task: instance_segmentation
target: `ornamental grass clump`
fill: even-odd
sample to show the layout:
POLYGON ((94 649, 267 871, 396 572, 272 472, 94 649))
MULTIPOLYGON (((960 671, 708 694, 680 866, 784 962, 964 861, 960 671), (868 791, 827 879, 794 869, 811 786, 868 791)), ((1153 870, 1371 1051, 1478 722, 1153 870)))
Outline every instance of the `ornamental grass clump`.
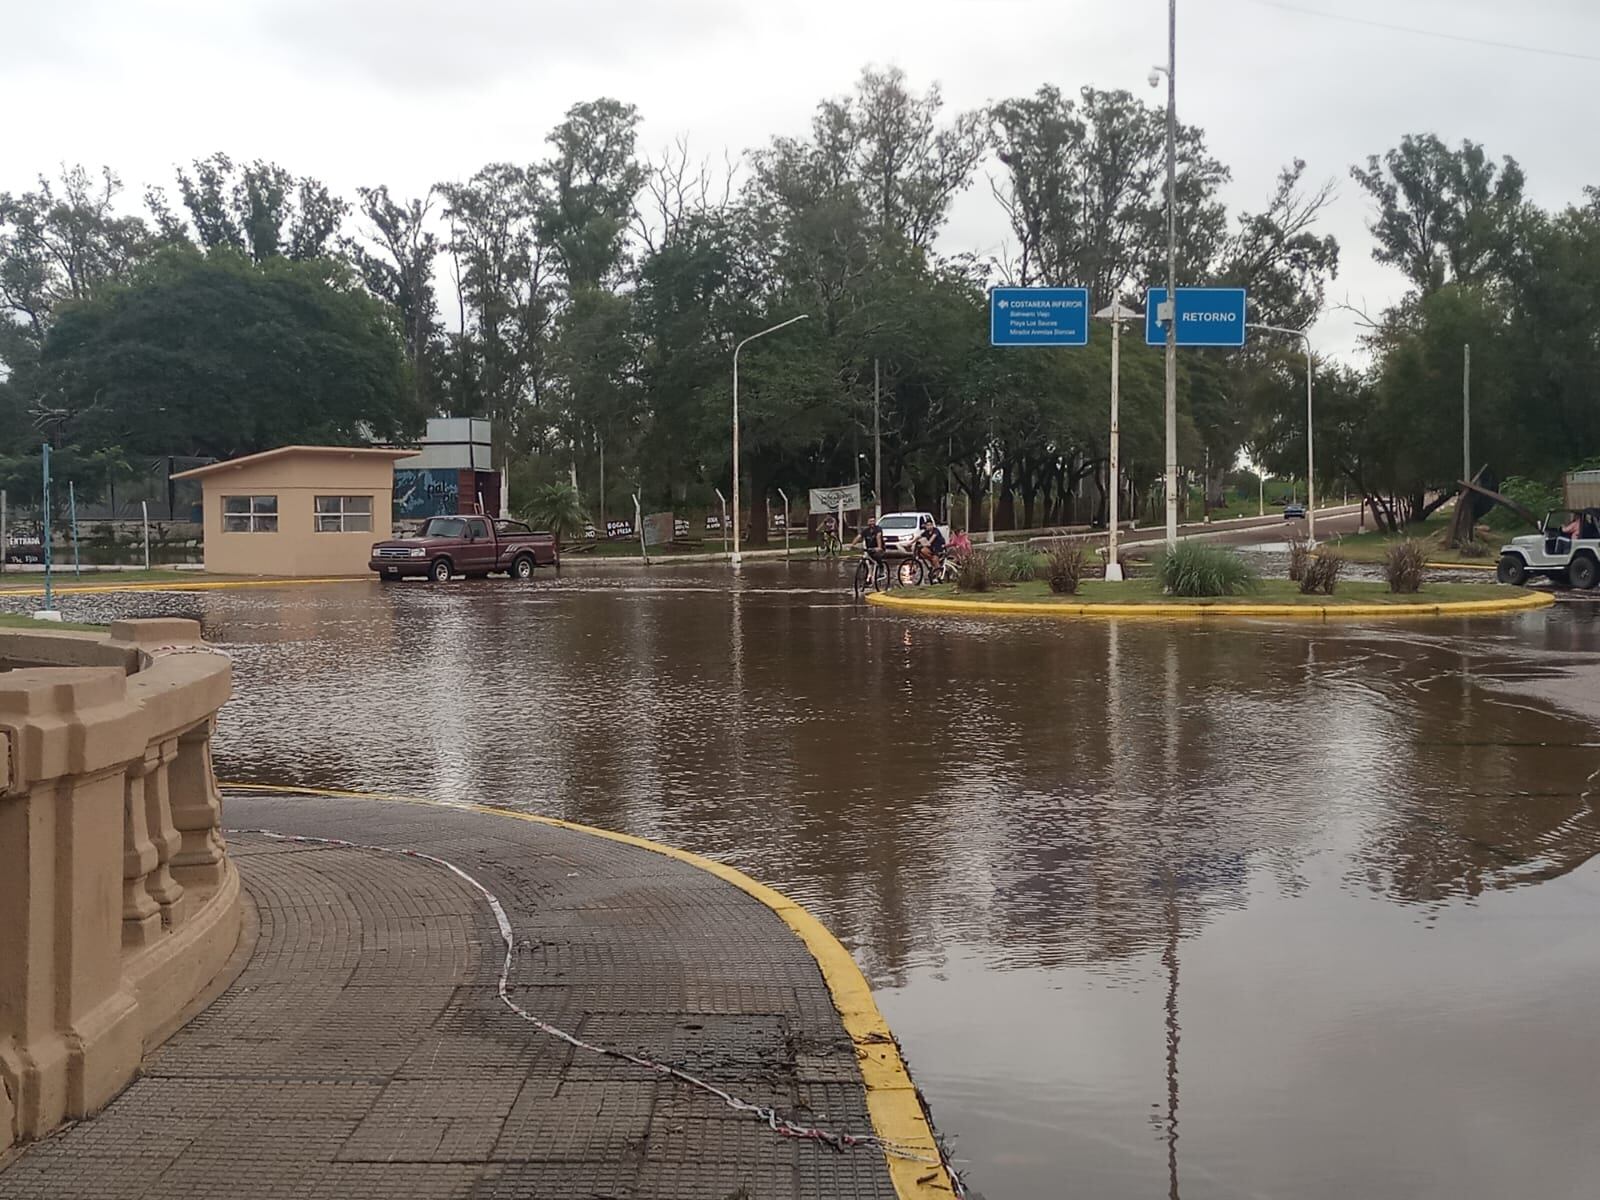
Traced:
POLYGON ((1428 549, 1417 539, 1406 539, 1389 545, 1384 562, 1384 570, 1389 592, 1397 594, 1414 594, 1420 590, 1428 549))
POLYGON ((1051 592, 1055 594, 1068 595, 1076 594, 1087 569, 1087 561, 1083 548, 1079 545, 1071 543, 1061 543, 1052 547, 1045 556, 1045 577, 1051 592))
POLYGON ((1288 577, 1291 582, 1302 582, 1312 557, 1312 545, 1308 539, 1291 539, 1288 543, 1289 558, 1288 577))
POLYGON ((1326 549, 1311 558, 1304 570, 1299 589, 1302 594, 1313 595, 1333 595, 1339 577, 1346 563, 1345 558, 1335 550, 1326 549))
POLYGON ((1259 575, 1255 568, 1238 554, 1223 547, 1190 541, 1178 543, 1163 555, 1158 565, 1157 576, 1167 594, 1185 597, 1211 597, 1228 596, 1257 591, 1259 587, 1259 575))
POLYGON ((992 591, 1000 583, 993 550, 974 549, 966 554, 962 561, 956 585, 958 591, 981 593, 992 591))
POLYGON ((1044 562, 1044 556, 1032 550, 1026 544, 1012 543, 998 546, 984 552, 992 555, 997 578, 1011 582, 1026 582, 1040 577, 1044 562))
POLYGON ((1477 539, 1461 543, 1458 547, 1458 555, 1464 559, 1486 559, 1495 553, 1496 547, 1488 542, 1477 539))

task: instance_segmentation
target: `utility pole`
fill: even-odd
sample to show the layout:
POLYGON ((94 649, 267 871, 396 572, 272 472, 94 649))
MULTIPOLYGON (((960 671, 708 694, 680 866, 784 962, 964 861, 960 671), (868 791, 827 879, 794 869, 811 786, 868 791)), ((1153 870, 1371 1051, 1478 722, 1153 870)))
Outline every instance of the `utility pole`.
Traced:
POLYGON ((1470 421, 1470 344, 1463 344, 1463 389, 1462 393, 1463 403, 1463 470, 1461 478, 1465 482, 1472 479, 1470 421))
POLYGON ((1176 130, 1175 94, 1176 0, 1169 0, 1169 56, 1166 70, 1168 90, 1167 133, 1167 198, 1168 204, 1167 307, 1165 359, 1166 507, 1166 542, 1169 547, 1176 545, 1178 518, 1178 468, 1176 394, 1177 361, 1176 356, 1176 130))
POLYGON ((878 517, 882 517, 882 471, 881 448, 880 393, 880 367, 879 360, 874 358, 874 497, 875 511, 878 517))

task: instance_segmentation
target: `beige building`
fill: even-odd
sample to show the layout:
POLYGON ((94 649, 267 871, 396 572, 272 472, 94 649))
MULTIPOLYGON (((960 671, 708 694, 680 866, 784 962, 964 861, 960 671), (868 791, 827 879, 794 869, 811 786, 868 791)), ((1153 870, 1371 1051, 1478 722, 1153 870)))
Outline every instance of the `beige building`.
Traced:
POLYGON ((302 446, 288 446, 187 471, 173 477, 200 481, 203 492, 203 536, 205 569, 212 573, 295 577, 367 574, 371 544, 391 536, 394 462, 415 455, 415 450, 302 446))

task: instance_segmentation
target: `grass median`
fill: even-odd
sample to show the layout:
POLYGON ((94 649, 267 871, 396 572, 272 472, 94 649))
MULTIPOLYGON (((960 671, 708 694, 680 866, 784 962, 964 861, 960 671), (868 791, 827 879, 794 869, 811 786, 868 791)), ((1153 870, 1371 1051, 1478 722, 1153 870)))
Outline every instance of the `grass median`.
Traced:
POLYGON ((984 593, 962 592, 949 585, 894 591, 890 595, 970 602, 976 604, 997 602, 1090 607, 1098 604, 1203 607, 1242 605, 1270 605, 1323 608, 1364 605, 1418 606, 1509 598, 1520 590, 1496 584, 1459 583, 1426 583, 1416 594, 1391 594, 1383 582, 1342 580, 1333 596, 1301 594, 1298 583, 1276 579, 1262 580, 1257 590, 1221 597, 1186 597, 1166 595, 1156 579, 1132 579, 1120 583, 1092 580, 1083 582, 1075 595, 1052 594, 1044 582, 1034 581, 1005 586, 984 593))
POLYGON ((1499 546, 1512 536, 1494 533, 1489 540, 1495 553, 1478 557, 1464 556, 1456 549, 1445 544, 1454 515, 1434 515, 1422 523, 1404 526, 1399 534, 1381 530, 1330 537, 1320 546, 1336 549, 1351 562, 1380 563, 1384 561, 1390 547, 1397 542, 1414 539, 1424 543, 1429 563, 1491 568, 1496 564, 1499 546))

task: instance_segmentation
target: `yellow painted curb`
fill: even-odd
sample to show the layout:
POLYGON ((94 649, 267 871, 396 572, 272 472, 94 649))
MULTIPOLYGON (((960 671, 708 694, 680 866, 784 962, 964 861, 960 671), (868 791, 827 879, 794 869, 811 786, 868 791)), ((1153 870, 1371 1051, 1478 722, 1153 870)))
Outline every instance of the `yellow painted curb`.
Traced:
MULTIPOLYGON (((204 580, 140 581, 118 585, 108 584, 70 584, 53 586, 52 590, 55 595, 88 594, 106 594, 122 592, 191 591, 299 586, 370 581, 372 577, 347 576, 343 577, 249 579, 235 580, 204 580)), ((14 595, 31 596, 44 594, 43 585, 36 587, 0 588, 0 595, 14 595)))
POLYGON ((1168 604, 1083 604, 1040 602, 969 601, 922 597, 904 597, 882 592, 867 595, 868 603, 892 609, 943 614, 1014 615, 1056 618, 1201 618, 1217 616, 1282 618, 1401 617, 1455 617, 1536 609, 1554 604, 1554 598, 1549 593, 1524 591, 1504 599, 1409 604, 1293 605, 1234 603, 1184 605, 1168 604))
POLYGON ((1437 569, 1464 570, 1492 572, 1497 570, 1497 564, 1479 563, 1471 563, 1425 562, 1424 567, 1437 569))
POLYGON ((458 809, 537 823, 598 837, 661 854, 707 872, 740 889, 776 913, 802 941, 816 961, 842 1023, 853 1042, 863 1078, 874 1133, 879 1139, 931 1160, 924 1163, 885 1154, 885 1162, 900 1200, 924 1200, 955 1195, 955 1188, 945 1168, 927 1114, 893 1036, 872 995, 871 988, 851 954, 823 924, 793 900, 727 864, 644 838, 540 815, 477 804, 451 804, 422 797, 293 786, 220 783, 221 788, 234 791, 291 794, 410 803, 458 809))

